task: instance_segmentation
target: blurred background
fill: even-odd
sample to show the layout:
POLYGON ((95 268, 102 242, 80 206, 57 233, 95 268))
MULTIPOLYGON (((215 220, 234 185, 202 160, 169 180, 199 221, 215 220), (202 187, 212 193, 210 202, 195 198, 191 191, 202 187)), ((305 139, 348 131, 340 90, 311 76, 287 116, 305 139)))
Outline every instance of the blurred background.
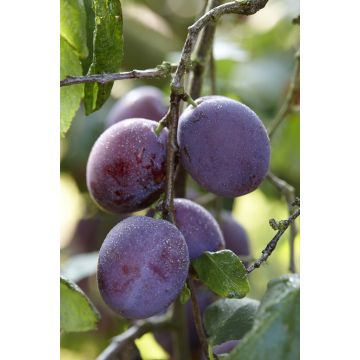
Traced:
MULTIPOLYGON (((86 188, 85 173, 87 159, 92 146, 105 127, 106 116, 116 101, 132 89, 144 85, 152 85, 161 89, 167 102, 169 91, 169 79, 156 79, 151 81, 133 80, 118 81, 114 85, 111 98, 100 110, 86 117, 82 107, 78 112, 66 137, 61 140, 61 260, 62 272, 75 281, 90 298, 101 312, 102 318, 97 331, 65 334, 61 336, 61 360, 83 360, 94 359, 108 344, 110 338, 126 329, 129 323, 109 311, 99 296, 94 275, 86 276, 91 273, 97 258, 96 254, 109 230, 123 218, 118 215, 110 215, 99 210, 90 199, 86 188)), ((299 27, 291 22, 299 14, 299 0, 270 0, 264 9, 251 17, 227 15, 220 20, 215 35, 214 54, 216 69, 217 93, 240 101, 251 107, 260 117, 266 126, 275 116, 286 96, 295 63, 294 57, 299 47, 299 27)), ((138 1, 122 0, 125 50, 121 71, 152 68, 164 61, 177 62, 187 33, 187 29, 203 12, 206 2, 202 0, 176 0, 138 1)), ((259 189, 250 194, 235 199, 221 201, 221 206, 231 211, 235 219, 243 225, 249 235, 253 257, 257 257, 274 234, 268 223, 270 218, 283 219, 288 217, 286 201, 272 184, 265 180, 259 189)), ((271 171, 295 187, 297 196, 300 190, 299 175, 299 155, 300 133, 299 112, 292 112, 280 126, 272 139, 271 171)), ((280 241, 277 249, 264 266, 250 275, 251 292, 249 296, 258 299, 265 293, 267 281, 289 271, 289 257, 288 232, 280 241)), ((149 333, 135 342, 143 359, 169 359, 168 355, 149 333)), ((193 199, 203 198, 205 192, 188 178, 187 196, 193 199)), ((202 95, 210 94, 210 78, 206 76, 202 95)), ((299 272, 299 233, 296 238, 296 265, 299 272)), ((220 203, 216 201, 205 205, 211 210, 220 203)))

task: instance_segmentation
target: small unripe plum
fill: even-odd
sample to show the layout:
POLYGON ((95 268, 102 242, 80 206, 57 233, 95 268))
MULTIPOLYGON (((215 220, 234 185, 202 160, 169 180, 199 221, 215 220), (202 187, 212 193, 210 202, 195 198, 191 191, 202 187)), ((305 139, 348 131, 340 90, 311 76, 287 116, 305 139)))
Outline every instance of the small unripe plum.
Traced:
POLYGON ((105 239, 99 253, 97 276, 99 291, 106 304, 116 312, 126 318, 131 319, 143 319, 165 311, 180 293, 187 277, 189 265, 189 258, 187 246, 184 237, 176 227, 167 221, 154 219, 147 217, 132 216, 122 221, 111 230, 105 239))
POLYGON ((221 196, 228 197, 234 197, 250 193, 258 187, 268 171, 270 158, 270 145, 268 136, 265 128, 258 116, 249 108, 241 103, 222 96, 208 96, 196 99, 197 107, 191 105, 187 107, 179 119, 178 141, 183 166, 196 181, 207 190, 221 196))
POLYGON ((143 86, 134 89, 129 92, 115 104, 107 116, 106 123, 108 127, 122 120, 130 118, 143 118, 158 121, 167 113, 167 107, 164 102, 162 92, 154 86, 143 86))
POLYGON ((200 256, 204 251, 216 251, 222 249, 225 245, 223 236, 219 226, 214 217, 203 207, 187 199, 182 199, 178 198, 174 200, 175 223, 177 227, 181 232, 183 234, 188 246, 190 259, 193 259, 200 256))
POLYGON ((95 143, 90 153, 87 165, 87 186, 93 199, 102 209, 116 213, 124 213, 137 211, 145 208, 157 200, 164 188, 166 171, 166 148, 167 130, 163 129, 158 137, 154 131, 158 124, 150 119, 128 119, 114 125, 106 130, 95 143))
POLYGON ((228 354, 229 353, 240 343, 240 340, 230 340, 218 345, 217 345, 213 347, 213 353, 216 355, 228 354))
POLYGON ((223 234, 226 245, 226 248, 232 251, 237 255, 241 257, 247 257, 251 255, 250 242, 246 231, 243 226, 236 221, 229 211, 222 211, 219 224, 223 234))

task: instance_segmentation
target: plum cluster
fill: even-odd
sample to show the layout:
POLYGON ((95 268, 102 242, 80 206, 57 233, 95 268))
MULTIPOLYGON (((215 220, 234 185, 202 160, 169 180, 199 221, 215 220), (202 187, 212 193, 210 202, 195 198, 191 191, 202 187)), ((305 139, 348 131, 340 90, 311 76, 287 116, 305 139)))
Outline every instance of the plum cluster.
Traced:
MULTIPOLYGON (((188 274, 190 260, 196 258, 205 252, 228 248, 242 258, 250 255, 249 239, 244 228, 233 219, 230 213, 222 212, 217 221, 211 213, 197 203, 186 199, 176 198, 174 202, 174 224, 150 216, 130 216, 116 225, 107 235, 100 249, 97 273, 99 290, 106 304, 117 313, 129 319, 143 319, 165 311, 181 292, 188 274)), ((147 208, 160 198, 165 186, 168 130, 164 129, 157 133, 158 122, 165 114, 167 110, 161 91, 151 87, 143 87, 131 91, 114 106, 107 119, 108 127, 94 144, 88 159, 86 176, 88 190, 95 203, 103 210, 118 214, 129 214, 147 208)), ((196 99, 197 106, 189 106, 179 118, 178 140, 180 160, 190 175, 207 190, 221 196, 233 197, 245 194, 257 189, 268 170, 270 155, 269 139, 261 121, 253 111, 244 105, 228 98, 219 96, 210 96, 196 99)))

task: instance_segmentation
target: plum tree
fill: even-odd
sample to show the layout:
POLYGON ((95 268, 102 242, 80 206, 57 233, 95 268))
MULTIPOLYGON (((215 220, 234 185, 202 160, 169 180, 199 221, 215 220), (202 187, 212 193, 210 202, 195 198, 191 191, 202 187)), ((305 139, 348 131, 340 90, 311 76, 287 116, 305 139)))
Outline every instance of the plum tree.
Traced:
POLYGON ((234 197, 246 194, 254 190, 260 185, 268 170, 270 158, 270 148, 269 139, 265 128, 258 116, 249 108, 243 104, 223 96, 207 96, 196 99, 197 107, 191 105, 186 108, 179 119, 178 140, 182 163, 185 168, 196 181, 207 190, 221 196, 234 197))
POLYGON ((155 87, 151 86, 143 86, 134 89, 128 93, 115 104, 109 113, 106 120, 106 124, 108 127, 122 120, 130 118, 143 118, 158 121, 167 113, 167 107, 163 99, 163 95, 161 91, 155 87))
POLYGON ((179 294, 185 282, 189 266, 189 255, 184 237, 174 225, 164 220, 156 220, 148 217, 132 216, 122 221, 109 232, 100 250, 97 271, 98 286, 101 294, 107 305, 120 315, 130 319, 143 319, 164 311, 179 294))
POLYGON ((188 246, 190 259, 193 259, 199 256, 206 251, 215 251, 219 250, 225 246, 224 239, 219 226, 215 219, 206 209, 192 201, 185 199, 178 198, 174 200, 174 207, 175 221, 176 225, 181 232, 183 234, 188 246))
POLYGON ((241 224, 238 223, 233 217, 229 211, 222 211, 219 224, 222 231, 227 249, 229 249, 239 256, 243 257, 247 257, 251 255, 250 242, 246 231, 241 224))
POLYGON ((148 206, 158 198, 163 190, 165 182, 166 166, 166 150, 167 130, 163 129, 158 137, 154 131, 157 125, 155 121, 144 119, 136 118, 125 120, 110 127, 97 139, 90 153, 87 165, 87 185, 92 198, 101 208, 114 213, 124 213, 140 210, 148 206))

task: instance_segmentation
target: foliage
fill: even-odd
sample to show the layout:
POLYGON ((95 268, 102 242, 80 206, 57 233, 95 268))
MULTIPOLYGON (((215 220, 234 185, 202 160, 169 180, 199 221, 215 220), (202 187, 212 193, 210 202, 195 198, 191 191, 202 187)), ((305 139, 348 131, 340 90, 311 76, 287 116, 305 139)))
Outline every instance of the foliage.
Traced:
POLYGON ((233 298, 235 297, 239 298, 243 297, 248 293, 250 288, 245 267, 236 255, 231 250, 223 250, 216 252, 205 252, 199 257, 193 260, 192 265, 194 268, 199 279, 213 291, 220 296, 233 298))
MULTIPOLYGON (((121 4, 119 0, 94 0, 93 5, 95 16, 95 26, 93 42, 93 52, 92 63, 89 69, 88 74, 110 73, 119 71, 122 62, 123 52, 122 12, 121 9, 121 4)), ((85 111, 87 115, 99 109, 109 97, 113 83, 104 84, 92 83, 85 84, 85 111)))
POLYGON ((277 359, 290 360, 294 360, 299 359, 300 345, 300 290, 299 277, 296 275, 288 275, 270 282, 266 293, 255 316, 255 322, 253 327, 250 332, 246 335, 228 358, 228 360, 234 360, 240 357, 245 360, 250 360, 254 359, 263 360, 277 359))
POLYGON ((212 345, 218 345, 230 340, 237 340, 242 338, 251 328, 254 322, 254 317, 259 305, 259 301, 248 298, 241 299, 220 299, 209 306, 206 310, 204 316, 204 325, 210 341, 212 345))
POLYGON ((96 328, 97 324, 100 319, 100 315, 90 300, 76 284, 60 276, 60 324, 61 330, 68 332, 78 331, 87 331, 96 328))

